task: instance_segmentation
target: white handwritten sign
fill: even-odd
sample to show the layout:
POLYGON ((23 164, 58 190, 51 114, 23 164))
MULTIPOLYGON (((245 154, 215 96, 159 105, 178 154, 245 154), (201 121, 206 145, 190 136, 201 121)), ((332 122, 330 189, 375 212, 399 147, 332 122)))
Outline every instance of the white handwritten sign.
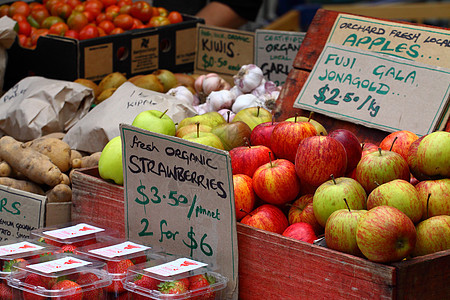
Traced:
POLYGON ((293 63, 306 33, 300 32, 265 30, 256 30, 255 35, 255 64, 261 68, 264 74, 266 80, 273 81, 279 86, 283 85, 290 71, 293 67, 293 63))
POLYGON ((390 56, 370 52, 348 47, 327 44, 320 56, 295 102, 293 106, 318 112, 341 119, 391 132, 399 130, 409 130, 421 136, 432 132, 438 125, 447 108, 450 90, 450 70, 422 64, 390 56))
POLYGON ((17 239, 25 239, 30 238, 30 231, 44 226, 45 212, 46 196, 43 196, 0 185, 0 240, 17 239))
POLYGON ((194 259, 206 263, 229 279, 228 293, 237 297, 237 278, 238 270, 237 239, 231 164, 228 152, 178 138, 151 132, 121 123, 120 127, 123 149, 125 214, 126 232, 129 239, 141 242, 152 247, 158 247, 170 253, 194 259))

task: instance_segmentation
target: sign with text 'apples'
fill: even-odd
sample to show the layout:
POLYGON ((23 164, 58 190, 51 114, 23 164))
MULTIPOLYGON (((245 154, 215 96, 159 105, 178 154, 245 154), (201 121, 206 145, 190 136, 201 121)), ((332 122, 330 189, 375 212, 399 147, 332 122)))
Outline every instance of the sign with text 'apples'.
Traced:
POLYGON ((254 34, 250 32, 227 29, 216 27, 202 25, 198 24, 195 66, 195 72, 198 73, 204 72, 205 73, 213 72, 222 75, 233 76, 239 71, 241 67, 254 61, 254 34))
POLYGON ((301 44, 306 34, 303 32, 279 31, 273 30, 256 30, 255 35, 255 64, 261 68, 264 74, 265 79, 274 82, 279 86, 283 85, 290 71, 293 67, 293 62, 297 54, 301 44))
POLYGON ((238 265, 237 238, 231 163, 228 152, 178 138, 147 131, 121 123, 120 128, 123 152, 124 188, 126 233, 128 238, 173 254, 189 257, 208 264, 229 279, 228 293, 237 299, 237 283, 238 265))
POLYGON ((30 231, 44 226, 45 212, 46 196, 38 195, 1 185, 0 186, 0 241, 14 239, 25 239, 30 238, 30 231))
POLYGON ((340 119, 390 132, 401 130, 408 130, 420 136, 429 134, 439 127, 448 108, 450 88, 450 70, 414 62, 399 58, 349 47, 326 44, 321 54, 296 100, 293 107, 316 111, 340 119))

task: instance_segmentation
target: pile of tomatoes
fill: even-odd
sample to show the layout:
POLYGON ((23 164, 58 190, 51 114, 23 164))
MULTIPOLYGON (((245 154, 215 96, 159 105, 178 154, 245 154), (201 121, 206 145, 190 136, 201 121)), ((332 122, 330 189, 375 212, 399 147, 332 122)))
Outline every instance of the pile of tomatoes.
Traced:
POLYGON ((127 0, 89 0, 85 1, 75 0, 43 0, 43 2, 31 2, 17 1, 0 6, 0 17, 7 15, 16 21, 16 30, 18 34, 19 42, 23 47, 34 48, 40 36, 50 34, 74 38, 80 40, 95 38, 103 36, 122 33, 128 30, 160 26, 182 22, 183 18, 179 12, 175 11, 170 12, 164 8, 151 6, 148 2, 127 0))

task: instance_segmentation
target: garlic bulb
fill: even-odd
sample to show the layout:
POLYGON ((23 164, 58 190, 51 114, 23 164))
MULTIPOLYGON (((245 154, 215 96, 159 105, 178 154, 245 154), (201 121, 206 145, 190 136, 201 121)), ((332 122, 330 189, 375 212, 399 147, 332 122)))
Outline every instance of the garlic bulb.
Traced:
POLYGON ((177 86, 168 90, 166 94, 167 94, 174 97, 183 102, 189 105, 195 105, 195 97, 194 96, 189 89, 184 86, 177 86))
POLYGON ((217 111, 224 108, 231 108, 232 105, 235 99, 234 94, 228 90, 221 90, 219 91, 212 91, 208 96, 206 99, 206 103, 209 105, 209 109, 212 111, 217 111))
POLYGON ((276 104, 276 100, 278 99, 280 92, 279 90, 276 90, 269 93, 267 93, 257 98, 262 102, 262 107, 263 107, 268 110, 271 111, 275 108, 276 104))
POLYGON ((257 97, 251 94, 244 94, 242 95, 237 97, 231 109, 234 113, 238 113, 241 110, 245 108, 251 107, 255 107, 261 104, 257 97))
POLYGON ((216 73, 211 73, 204 75, 200 75, 195 81, 194 86, 200 100, 203 103, 206 98, 210 93, 214 91, 225 90, 229 90, 231 87, 231 85, 216 73))
POLYGON ((238 96, 245 94, 236 86, 233 86, 230 90, 230 93, 231 91, 234 95, 235 100, 238 96))
POLYGON ((278 87, 274 82, 270 81, 266 81, 264 78, 261 82, 261 84, 253 90, 250 92, 254 95, 258 97, 260 97, 264 95, 265 94, 273 92, 278 90, 278 87))
POLYGON ((261 69, 257 65, 253 64, 249 64, 242 66, 237 74, 233 76, 235 86, 236 86, 244 93, 248 93, 260 85, 263 79, 263 73, 261 69))
POLYGON ((198 115, 201 115, 206 113, 210 111, 209 109, 209 105, 207 103, 204 103, 194 106, 194 108, 197 112, 198 115))

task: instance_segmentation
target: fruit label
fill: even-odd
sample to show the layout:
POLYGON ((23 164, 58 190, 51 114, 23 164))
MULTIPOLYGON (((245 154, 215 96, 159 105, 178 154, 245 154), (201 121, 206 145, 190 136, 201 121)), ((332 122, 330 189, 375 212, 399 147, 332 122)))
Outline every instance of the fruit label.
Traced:
POLYGON ((110 258, 128 255, 144 251, 151 248, 146 246, 141 245, 131 242, 124 242, 122 243, 106 247, 90 250, 88 251, 91 253, 105 257, 110 258))
POLYGON ((162 276, 172 276, 200 268, 207 266, 207 264, 190 259, 186 258, 179 258, 179 259, 166 263, 156 266, 144 269, 144 271, 148 272, 162 276))
POLYGON ((91 262, 86 261, 73 257, 70 256, 42 263, 28 265, 25 267, 44 273, 49 274, 77 268, 85 266, 91 264, 91 262))
POLYGON ((43 232, 44 234, 55 238, 62 239, 66 239, 75 238, 87 235, 93 234, 104 231, 104 229, 100 228, 90 225, 83 223, 81 223, 76 225, 59 229, 48 231, 43 232))
POLYGON ((16 254, 31 252, 38 250, 45 248, 44 247, 25 241, 21 242, 3 246, 0 246, 0 256, 5 256, 9 255, 16 254))

